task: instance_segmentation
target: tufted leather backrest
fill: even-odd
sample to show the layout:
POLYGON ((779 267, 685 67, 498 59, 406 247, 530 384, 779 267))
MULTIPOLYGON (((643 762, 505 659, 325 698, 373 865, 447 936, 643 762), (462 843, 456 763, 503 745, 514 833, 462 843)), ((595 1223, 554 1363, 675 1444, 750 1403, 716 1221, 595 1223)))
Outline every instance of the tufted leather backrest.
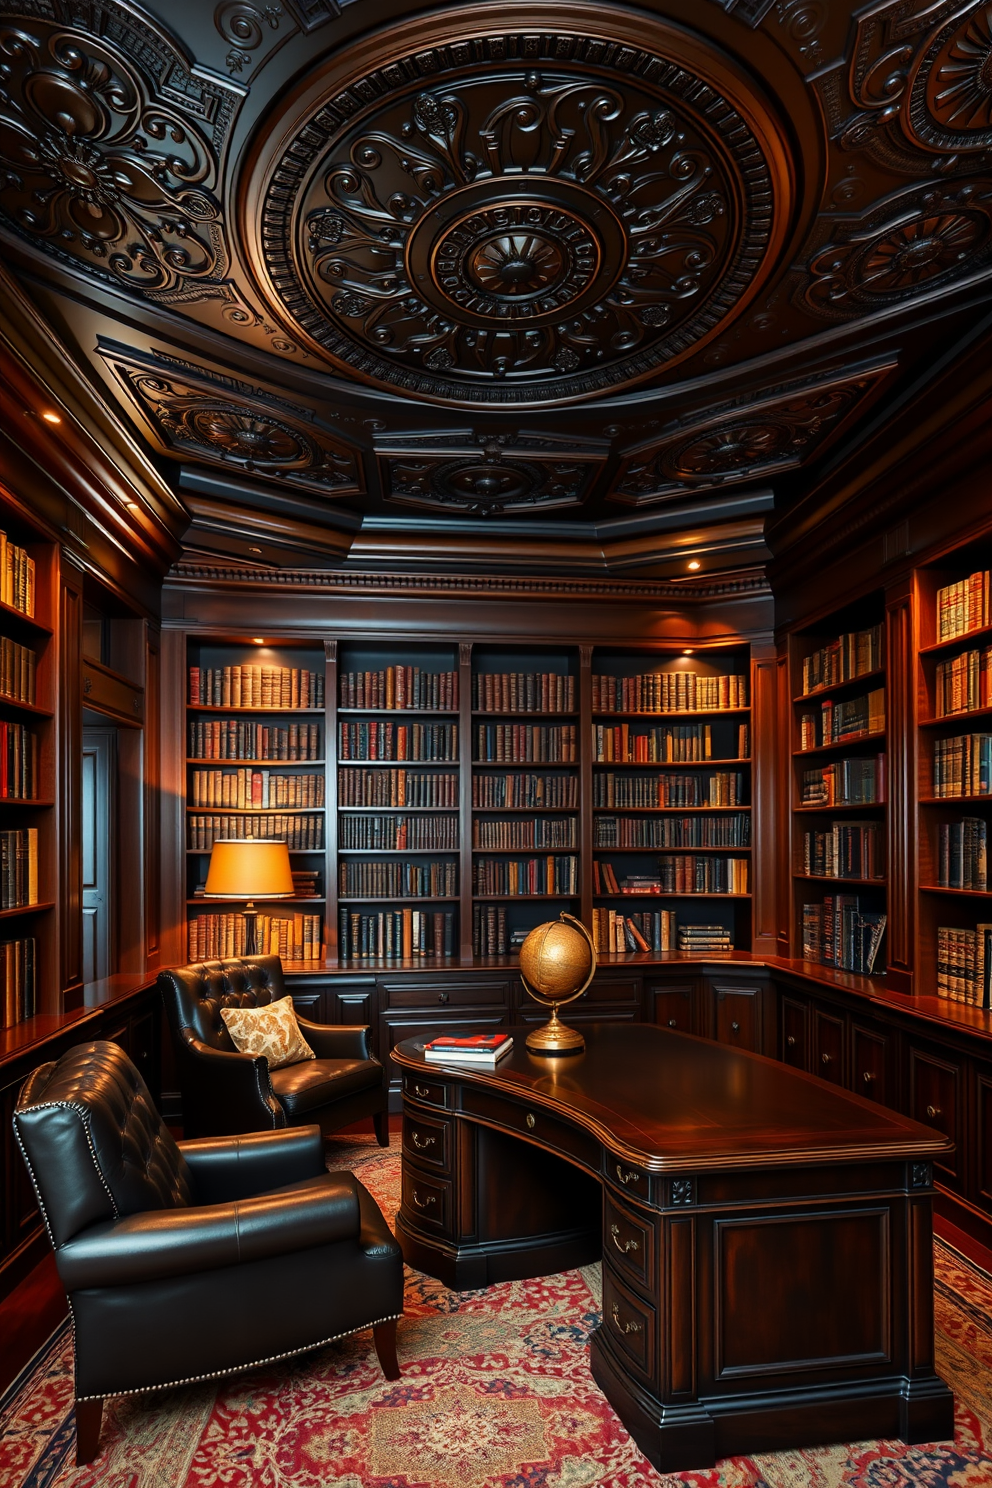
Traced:
POLYGON ((94 1223, 144 1211, 183 1207, 191 1203, 193 1184, 187 1163, 163 1122, 138 1070, 117 1043, 101 1041, 72 1047, 59 1060, 34 1070, 22 1086, 14 1112, 14 1130, 27 1162, 55 1248, 94 1223))
POLYGON ((279 955, 259 955, 248 960, 238 959, 205 962, 159 972, 157 981, 164 999, 174 1038, 181 1044, 183 1028, 190 1028, 198 1040, 213 1048, 232 1052, 234 1046, 220 1013, 221 1007, 260 1007, 286 996, 282 965, 279 955))

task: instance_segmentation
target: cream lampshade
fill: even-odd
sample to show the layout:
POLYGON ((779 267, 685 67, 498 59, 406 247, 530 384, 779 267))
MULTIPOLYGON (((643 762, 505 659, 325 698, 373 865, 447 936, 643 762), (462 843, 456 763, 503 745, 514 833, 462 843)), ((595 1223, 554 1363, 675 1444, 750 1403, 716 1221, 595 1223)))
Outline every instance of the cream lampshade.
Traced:
POLYGON ((213 844, 204 892, 205 896, 247 900, 245 911, 245 954, 250 955, 258 954, 256 899, 284 898, 293 897, 294 891, 288 848, 285 840, 259 839, 218 839, 213 844))

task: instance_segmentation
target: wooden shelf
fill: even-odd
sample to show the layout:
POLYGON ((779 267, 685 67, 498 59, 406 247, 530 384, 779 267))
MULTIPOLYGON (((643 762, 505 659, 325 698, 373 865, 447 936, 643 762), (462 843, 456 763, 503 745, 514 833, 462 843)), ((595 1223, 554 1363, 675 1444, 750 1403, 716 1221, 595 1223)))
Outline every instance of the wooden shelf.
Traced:
POLYGON ((248 768, 294 767, 307 766, 312 768, 327 766, 325 759, 311 760, 267 760, 199 758, 186 756, 186 764, 215 769, 248 768))
POLYGON ((456 760, 416 760, 404 759, 374 760, 338 757, 337 767, 348 766, 402 768, 415 768, 419 767, 435 769, 448 767, 453 773, 458 767, 460 762, 456 760))
POLYGON ((886 737, 886 730, 875 733, 867 733, 861 734, 828 744, 822 744, 809 749, 793 750, 793 758, 801 759, 820 754, 830 754, 850 748, 855 745, 878 741, 884 742, 886 737))
POLYGON ((312 708, 255 705, 250 707, 227 705, 211 705, 186 703, 186 711, 218 714, 222 713, 248 717, 260 714, 268 716, 273 715, 315 717, 325 717, 326 707, 312 708))
POLYGON ((460 896, 419 896, 407 895, 359 897, 338 895, 338 901, 339 905, 354 904, 362 904, 399 905, 410 908, 415 908, 419 905, 435 903, 458 903, 460 896))
POLYGON ((690 846, 623 847, 625 846, 603 847, 593 844, 593 851, 597 853, 611 853, 621 855, 628 855, 632 853, 647 853, 655 855, 714 853, 719 854, 743 854, 752 852, 752 845, 740 846, 690 846))
POLYGON ((934 642, 920 649, 918 654, 922 657, 936 655, 942 652, 957 648, 970 649, 975 641, 992 639, 992 625, 987 625, 947 640, 934 642))
POLYGON ((54 633, 52 629, 35 618, 27 615, 19 609, 4 602, 0 601, 0 621, 12 621, 34 636, 43 638, 52 636, 54 633))
POLYGON ((919 804, 930 806, 953 806, 963 804, 975 805, 980 804, 992 805, 992 793, 977 795, 968 795, 949 797, 919 797, 919 804))
POLYGON ((447 854, 451 856, 457 856, 461 850, 457 846, 449 848, 440 847, 432 848, 373 849, 345 848, 340 847, 337 849, 339 856, 371 857, 419 856, 424 855, 433 857, 439 854, 447 854))
POLYGON ((609 719, 626 721, 630 723, 663 719, 667 720, 690 719, 698 718, 705 719, 750 715, 751 707, 746 705, 738 708, 730 708, 687 710, 666 710, 655 712, 646 711, 606 712, 592 711, 592 720, 609 719))
POLYGON ((887 877, 879 878, 855 878, 825 875, 816 875, 797 872, 793 872, 792 877, 797 881, 833 884, 840 883, 872 887, 885 887, 888 881, 887 877))
POLYGON ((867 810, 884 809, 886 802, 872 802, 868 803, 839 804, 831 805, 799 805, 793 808, 794 814, 798 814, 828 812, 832 813, 841 812, 861 812, 867 810))
POLYGON ((458 813, 461 808, 449 806, 426 807, 390 806, 340 806, 336 807, 339 814, 348 813, 361 813, 388 814, 397 813, 409 815, 447 813, 458 813))
POLYGON ((401 709, 367 708, 350 708, 338 707, 337 712, 338 716, 355 717, 383 717, 392 719, 399 718, 437 718, 457 721, 460 717, 459 710, 442 710, 405 708, 401 709))
POLYGON ((21 701, 0 693, 0 707, 14 708, 33 717, 49 719, 54 718, 54 712, 38 705, 21 701))
POLYGON ((286 807, 282 806, 241 808, 223 805, 215 806, 187 806, 187 814, 212 814, 257 816, 277 814, 287 815, 322 812, 326 811, 326 805, 306 807, 286 807))
POLYGON ((54 908, 54 901, 44 901, 31 904, 14 906, 0 910, 0 919, 5 919, 20 915, 40 913, 54 908))
MULTIPOLYGON (((260 914, 272 912, 273 914, 282 906, 306 904, 326 904, 325 896, 288 896, 275 899, 260 898, 256 903, 256 908, 260 914)), ((212 905, 231 904, 248 904, 250 896, 194 896, 186 899, 187 906, 211 907, 212 905)))
POLYGON ((650 807, 608 806, 593 806, 593 815, 620 813, 634 813, 639 815, 658 814, 708 813, 725 812, 750 812, 752 808, 750 804, 719 806, 650 807))
POLYGON ((989 901, 991 890, 963 889, 929 884, 920 885, 921 892, 970 898, 989 901))
POLYGON ((920 720, 919 727, 923 729, 935 729, 950 726, 956 726, 967 720, 976 719, 992 720, 992 706, 978 709, 962 711, 940 717, 936 717, 920 720))
POLYGON ((751 892, 741 893, 733 893, 710 891, 658 891, 648 890, 641 892, 623 892, 616 894, 606 892, 600 893, 594 892, 594 899, 613 899, 619 901, 628 901, 634 899, 671 899, 750 900, 752 896, 751 892))
POLYGON ((659 762, 653 761, 612 761, 592 760, 593 768, 680 771, 686 769, 711 768, 718 766, 736 764, 750 764, 752 759, 750 757, 717 758, 703 760, 659 762))
POLYGON ((0 797, 0 808, 5 809, 12 807, 35 808, 50 808, 56 804, 53 798, 34 798, 0 797))
POLYGON ((471 716, 473 720, 482 721, 489 721, 512 720, 523 721, 538 720, 548 722, 560 721, 566 723, 574 723, 581 717, 577 711, 565 712, 537 712, 524 709, 507 711, 483 710, 472 710, 471 716))
MULTIPOLYGON (((323 857, 327 849, 322 848, 304 849, 298 849, 288 848, 289 856, 300 855, 319 855, 323 857)), ((204 857, 210 855, 211 848, 187 848, 185 851, 187 856, 193 856, 204 857)))
POLYGON ((884 680, 887 671, 884 667, 858 677, 820 687, 809 693, 793 697, 793 704, 802 704, 817 698, 824 698, 836 692, 862 686, 873 681, 884 680))
POLYGON ((513 903, 525 901, 555 901, 565 899, 577 899, 581 897, 580 892, 571 893, 564 891, 554 894, 502 894, 496 893, 485 895, 472 895, 472 902, 492 904, 501 903, 513 903))

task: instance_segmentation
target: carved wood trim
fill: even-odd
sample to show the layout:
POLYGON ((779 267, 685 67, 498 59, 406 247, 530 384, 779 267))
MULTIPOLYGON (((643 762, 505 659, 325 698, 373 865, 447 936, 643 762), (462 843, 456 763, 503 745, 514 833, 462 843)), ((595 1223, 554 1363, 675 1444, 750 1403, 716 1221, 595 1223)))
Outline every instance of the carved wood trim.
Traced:
POLYGON ((899 593, 887 596, 887 739, 889 790, 887 811, 888 949, 888 971, 895 984, 911 991, 914 968, 915 910, 917 890, 917 849, 916 794, 917 759, 914 634, 914 609, 912 591, 903 584, 899 593))

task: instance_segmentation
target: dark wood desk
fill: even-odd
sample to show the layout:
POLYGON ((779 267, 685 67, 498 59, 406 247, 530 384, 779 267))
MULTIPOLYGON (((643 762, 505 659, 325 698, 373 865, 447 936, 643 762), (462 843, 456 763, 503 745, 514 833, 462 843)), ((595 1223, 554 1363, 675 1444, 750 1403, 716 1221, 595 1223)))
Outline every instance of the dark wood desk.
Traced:
POLYGON ((600 1024, 585 1028, 586 1053, 557 1061, 528 1054, 520 1028, 513 1052, 494 1070, 425 1064, 422 1041, 406 1040, 392 1053, 403 1074, 403 1192, 396 1230, 409 1263, 459 1289, 552 1272, 603 1257, 603 1320, 591 1343, 593 1374, 646 1456, 663 1472, 703 1468, 728 1455, 881 1436, 916 1443, 951 1438, 952 1395, 933 1370, 932 1159, 949 1151, 947 1138, 902 1116, 768 1059, 655 1027, 600 1024))

